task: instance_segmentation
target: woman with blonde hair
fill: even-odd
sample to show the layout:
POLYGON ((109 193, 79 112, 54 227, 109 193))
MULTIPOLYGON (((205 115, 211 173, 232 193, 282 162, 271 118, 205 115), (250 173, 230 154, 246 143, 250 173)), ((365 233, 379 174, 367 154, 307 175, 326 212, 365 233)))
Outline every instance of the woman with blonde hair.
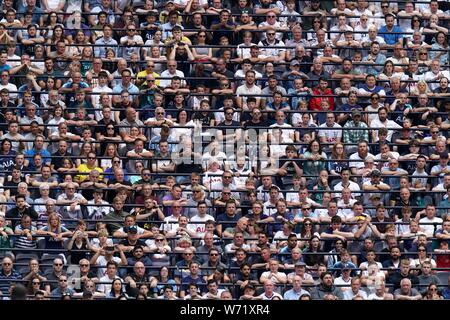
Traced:
POLYGON ((81 146, 81 149, 79 154, 75 161, 75 163, 76 167, 77 167, 83 163, 86 163, 87 161, 88 154, 92 152, 92 153, 96 153, 93 147, 92 143, 88 142, 83 142, 81 146))
POLYGON ((151 258, 153 266, 158 266, 162 267, 170 265, 170 258, 171 246, 169 245, 165 236, 159 233, 155 238, 154 242, 150 244, 151 240, 147 240, 146 243, 149 247, 149 252, 152 253, 151 258))
POLYGON ((332 148, 332 153, 331 158, 329 164, 329 171, 331 176, 336 177, 340 176, 342 170, 347 169, 349 168, 348 157, 345 150, 344 144, 340 143, 335 143, 332 148))
POLYGON ((118 151, 117 149, 117 145, 113 143, 108 143, 105 149, 105 151, 103 155, 104 159, 101 159, 100 162, 100 167, 105 171, 107 168, 112 167, 112 159, 115 157, 119 157, 118 151))
MULTIPOLYGON (((36 235, 41 236, 45 236, 45 242, 44 249, 64 249, 64 240, 68 237, 72 236, 72 232, 61 224, 61 218, 59 214, 55 213, 50 213, 48 216, 47 225, 40 229, 36 231, 36 235)), ((66 261, 66 257, 61 253, 60 255, 63 260, 66 261)), ((44 258, 47 253, 44 253, 43 259, 44 258)))
POLYGON ((91 242, 91 250, 95 252, 97 252, 103 248, 113 246, 113 240, 109 237, 109 233, 107 229, 106 228, 102 228, 97 230, 97 238, 93 238, 91 242))
POLYGON ((423 48, 423 47, 419 49, 417 53, 417 62, 419 66, 418 68, 418 72, 420 73, 424 73, 428 71, 432 61, 429 55, 429 52, 427 48, 423 48))
POLYGON ((427 83, 423 80, 419 80, 414 88, 410 94, 414 96, 418 96, 421 94, 425 94, 428 96, 432 94, 431 90, 429 88, 427 83))

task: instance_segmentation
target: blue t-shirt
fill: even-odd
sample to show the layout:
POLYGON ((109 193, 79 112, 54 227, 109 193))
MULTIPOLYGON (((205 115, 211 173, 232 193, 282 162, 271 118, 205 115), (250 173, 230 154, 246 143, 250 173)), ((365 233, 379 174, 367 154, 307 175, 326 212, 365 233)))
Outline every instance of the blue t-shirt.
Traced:
MULTIPOLYGON (((25 158, 29 160, 29 168, 30 170, 34 170, 33 160, 33 156, 37 153, 35 149, 31 149, 25 152, 25 158)), ((49 151, 45 149, 44 149, 39 152, 43 159, 43 163, 48 164, 50 164, 51 160, 51 155, 49 151)))
POLYGON ((393 31, 388 31, 386 26, 384 26, 379 29, 378 34, 385 40, 386 44, 391 45, 393 45, 400 41, 398 40, 404 37, 402 33, 404 31, 398 26, 394 26, 392 30, 393 31))

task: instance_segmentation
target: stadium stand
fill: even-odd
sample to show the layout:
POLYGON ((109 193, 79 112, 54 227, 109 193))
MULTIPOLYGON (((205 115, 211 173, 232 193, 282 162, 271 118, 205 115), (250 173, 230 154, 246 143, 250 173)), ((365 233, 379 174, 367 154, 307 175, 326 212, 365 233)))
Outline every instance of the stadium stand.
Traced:
POLYGON ((0 13, 0 287, 0 299, 8 300, 25 286, 29 299, 131 299, 338 300, 450 300, 450 190, 449 137, 450 117, 449 1, 416 1, 174 0, 2 1, 0 13))

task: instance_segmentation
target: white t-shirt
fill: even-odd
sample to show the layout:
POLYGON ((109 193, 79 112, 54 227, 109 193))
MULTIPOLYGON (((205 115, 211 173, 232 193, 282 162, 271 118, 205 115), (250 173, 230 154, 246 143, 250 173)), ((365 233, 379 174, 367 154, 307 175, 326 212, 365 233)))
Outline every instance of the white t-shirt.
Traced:
POLYGON ((198 215, 193 216, 190 220, 190 223, 188 224, 188 228, 193 229, 191 230, 195 231, 198 237, 203 238, 206 232, 205 224, 201 223, 195 224, 197 222, 205 222, 209 220, 215 221, 214 217, 208 214, 206 214, 203 218, 198 215))
POLYGON ((318 127, 321 128, 328 128, 325 130, 319 130, 318 136, 319 138, 326 137, 328 143, 334 143, 336 142, 338 138, 342 140, 342 130, 339 129, 333 130, 333 128, 341 128, 340 124, 334 123, 332 127, 328 127, 326 123, 323 124, 318 127))
MULTIPOLYGON (((262 90, 261 89, 260 87, 256 85, 256 84, 251 87, 250 88, 245 85, 247 84, 242 84, 244 85, 239 86, 236 91, 236 96, 238 97, 242 95, 260 95, 262 90)), ((243 107, 244 109, 248 109, 247 106, 247 96, 244 96, 242 97, 243 101, 243 107)))
POLYGON ((441 225, 443 221, 441 218, 435 217, 432 219, 427 218, 429 217, 425 217, 419 220, 419 225, 423 232, 424 232, 428 235, 426 236, 432 236, 434 233, 434 225, 428 224, 422 224, 425 223, 433 223, 441 225))
POLYGON ((112 89, 110 87, 106 86, 102 87, 98 85, 92 89, 92 94, 94 102, 93 106, 95 110, 95 119, 96 121, 100 121, 103 117, 101 112, 100 103, 100 94, 103 93, 112 93, 112 89))
POLYGON ((364 168, 364 160, 368 157, 375 158, 373 157, 375 156, 370 153, 368 153, 365 159, 362 159, 357 152, 352 154, 351 154, 349 159, 352 160, 349 165, 351 169, 353 167, 357 169, 364 168), (360 160, 358 161, 352 161, 354 160, 360 160))
MULTIPOLYGON (((106 260, 104 256, 99 256, 96 263, 97 267, 97 276, 99 279, 105 276, 106 276, 106 272, 107 270, 106 266, 108 261, 106 260)), ((121 259, 118 257, 113 257, 112 260, 118 264, 122 263, 121 262, 121 259)))
POLYGON ((178 218, 176 218, 172 215, 165 218, 164 219, 164 223, 160 225, 160 230, 166 232, 170 231, 174 229, 178 226, 178 218))
MULTIPOLYGON (((352 181, 349 181, 349 184, 347 188, 348 188, 352 191, 352 195, 353 197, 357 197, 361 195, 359 192, 361 190, 358 184, 352 181)), ((333 190, 337 192, 333 194, 334 199, 335 198, 340 198, 341 196, 341 192, 344 187, 343 188, 342 182, 340 182, 334 186, 333 190)))
POLYGON ((339 277, 334 280, 334 285, 338 286, 341 290, 344 293, 349 290, 351 290, 351 277, 349 277, 349 279, 347 281, 342 278, 343 277, 339 277))
POLYGON ((280 299, 281 300, 283 300, 283 298, 279 293, 273 292, 273 294, 271 297, 265 296, 267 295, 265 293, 260 294, 262 295, 257 296, 263 300, 273 300, 274 297, 276 297, 280 299))
POLYGON ((98 285, 97 289, 98 291, 107 295, 110 293, 112 285, 112 282, 116 279, 121 279, 120 277, 116 276, 115 275, 114 279, 110 279, 106 274, 105 276, 99 279, 99 282, 102 283, 98 285))
MULTIPOLYGON (((285 281, 287 281, 287 277, 285 273, 281 272, 277 272, 277 276, 278 277, 273 276, 268 280, 270 280, 274 283, 279 283, 279 279, 278 281, 277 277, 282 279, 285 281)), ((271 273, 271 271, 267 271, 262 273, 261 277, 267 278, 271 273)))
POLYGON ((6 84, 8 85, 4 85, 0 84, 0 90, 5 89, 6 89, 10 92, 9 93, 10 100, 16 100, 18 95, 17 93, 18 89, 16 85, 11 83, 6 84))

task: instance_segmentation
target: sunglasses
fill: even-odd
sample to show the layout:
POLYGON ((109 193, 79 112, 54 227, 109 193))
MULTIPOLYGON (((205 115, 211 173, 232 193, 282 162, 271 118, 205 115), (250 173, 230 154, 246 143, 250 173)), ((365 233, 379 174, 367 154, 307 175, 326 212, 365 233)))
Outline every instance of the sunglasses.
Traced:
POLYGON ((161 242, 165 239, 158 239, 154 240, 157 242, 161 242))
POLYGON ((61 264, 57 263, 56 263, 54 263, 54 266, 63 266, 62 262, 61 264))

